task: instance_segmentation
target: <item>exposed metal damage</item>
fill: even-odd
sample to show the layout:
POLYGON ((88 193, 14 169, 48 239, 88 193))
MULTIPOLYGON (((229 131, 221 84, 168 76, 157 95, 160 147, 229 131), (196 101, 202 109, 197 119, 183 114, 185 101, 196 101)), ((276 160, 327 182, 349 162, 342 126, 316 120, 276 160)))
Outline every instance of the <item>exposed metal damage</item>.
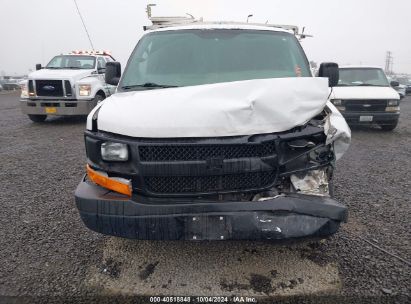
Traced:
POLYGON ((309 195, 318 195, 325 196, 323 195, 330 196, 329 189, 329 185, 328 180, 329 178, 324 170, 313 170, 311 171, 305 172, 301 174, 293 174, 290 178, 293 185, 296 191, 296 192, 309 195))

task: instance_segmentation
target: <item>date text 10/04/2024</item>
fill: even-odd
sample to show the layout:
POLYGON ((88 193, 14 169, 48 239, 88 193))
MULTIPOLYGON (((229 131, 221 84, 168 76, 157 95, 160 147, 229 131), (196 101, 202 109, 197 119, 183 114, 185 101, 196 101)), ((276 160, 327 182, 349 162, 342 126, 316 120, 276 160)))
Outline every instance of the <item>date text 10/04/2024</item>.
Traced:
POLYGON ((195 297, 179 296, 169 296, 165 297, 150 297, 150 302, 153 303, 227 303, 231 302, 236 303, 257 303, 256 298, 252 297, 235 296, 231 297, 219 296, 199 296, 195 297))

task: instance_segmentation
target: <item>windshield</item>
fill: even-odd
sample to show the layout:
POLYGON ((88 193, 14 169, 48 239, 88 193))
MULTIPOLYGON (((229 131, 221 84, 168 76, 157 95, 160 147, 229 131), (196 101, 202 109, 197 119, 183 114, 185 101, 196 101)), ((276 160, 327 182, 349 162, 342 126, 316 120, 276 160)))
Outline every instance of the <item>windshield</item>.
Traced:
POLYGON ((389 83, 383 70, 378 68, 339 68, 339 81, 338 86, 389 86, 389 83))
POLYGON ((46 67, 48 69, 94 69, 95 65, 95 57, 91 56, 68 55, 61 55, 55 57, 50 61, 46 67))
POLYGON ((308 62, 302 49, 296 38, 291 34, 281 32, 250 30, 241 30, 214 29, 210 30, 191 30, 167 31, 148 34, 141 39, 131 56, 119 86, 120 90, 146 89, 188 86, 245 80, 287 77, 311 77, 308 62))

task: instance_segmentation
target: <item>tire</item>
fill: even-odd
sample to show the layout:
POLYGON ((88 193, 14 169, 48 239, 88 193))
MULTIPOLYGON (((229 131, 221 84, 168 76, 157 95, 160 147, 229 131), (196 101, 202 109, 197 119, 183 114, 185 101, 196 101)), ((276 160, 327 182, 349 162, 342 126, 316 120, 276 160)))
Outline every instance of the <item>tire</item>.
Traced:
POLYGON ((390 124, 382 125, 380 125, 380 126, 383 131, 392 131, 397 127, 398 123, 398 121, 396 121, 390 124))
POLYGON ((37 123, 44 122, 46 120, 47 116, 48 115, 31 115, 29 114, 28 116, 30 120, 37 123))
POLYGON ((97 105, 98 104, 105 99, 105 96, 101 95, 102 94, 97 94, 94 98, 94 103, 95 101, 97 105))

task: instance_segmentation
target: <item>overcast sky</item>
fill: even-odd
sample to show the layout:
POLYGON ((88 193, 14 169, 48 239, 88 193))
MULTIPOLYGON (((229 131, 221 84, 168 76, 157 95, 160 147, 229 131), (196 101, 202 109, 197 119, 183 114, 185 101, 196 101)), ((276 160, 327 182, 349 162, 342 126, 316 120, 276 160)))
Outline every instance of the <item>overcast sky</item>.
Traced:
MULTIPOLYGON (((149 24, 145 11, 145 4, 154 2, 158 6, 153 8, 153 16, 183 15, 187 13, 212 21, 246 21, 247 15, 252 14, 251 22, 290 24, 306 27, 306 33, 314 35, 314 38, 307 38, 302 43, 309 59, 318 62, 333 61, 342 65, 349 64, 377 65, 384 68, 386 51, 392 51, 394 59, 394 72, 411 73, 411 0, 405 0, 257 0, 153 0, 149 1, 133 0, 76 0, 79 6, 96 49, 111 50, 115 58, 124 64, 142 33, 142 26, 149 24)), ((0 0, 0 72, 4 71, 6 74, 25 73, 37 63, 45 64, 55 55, 77 49, 91 49, 74 4, 73 0, 0 0)))

